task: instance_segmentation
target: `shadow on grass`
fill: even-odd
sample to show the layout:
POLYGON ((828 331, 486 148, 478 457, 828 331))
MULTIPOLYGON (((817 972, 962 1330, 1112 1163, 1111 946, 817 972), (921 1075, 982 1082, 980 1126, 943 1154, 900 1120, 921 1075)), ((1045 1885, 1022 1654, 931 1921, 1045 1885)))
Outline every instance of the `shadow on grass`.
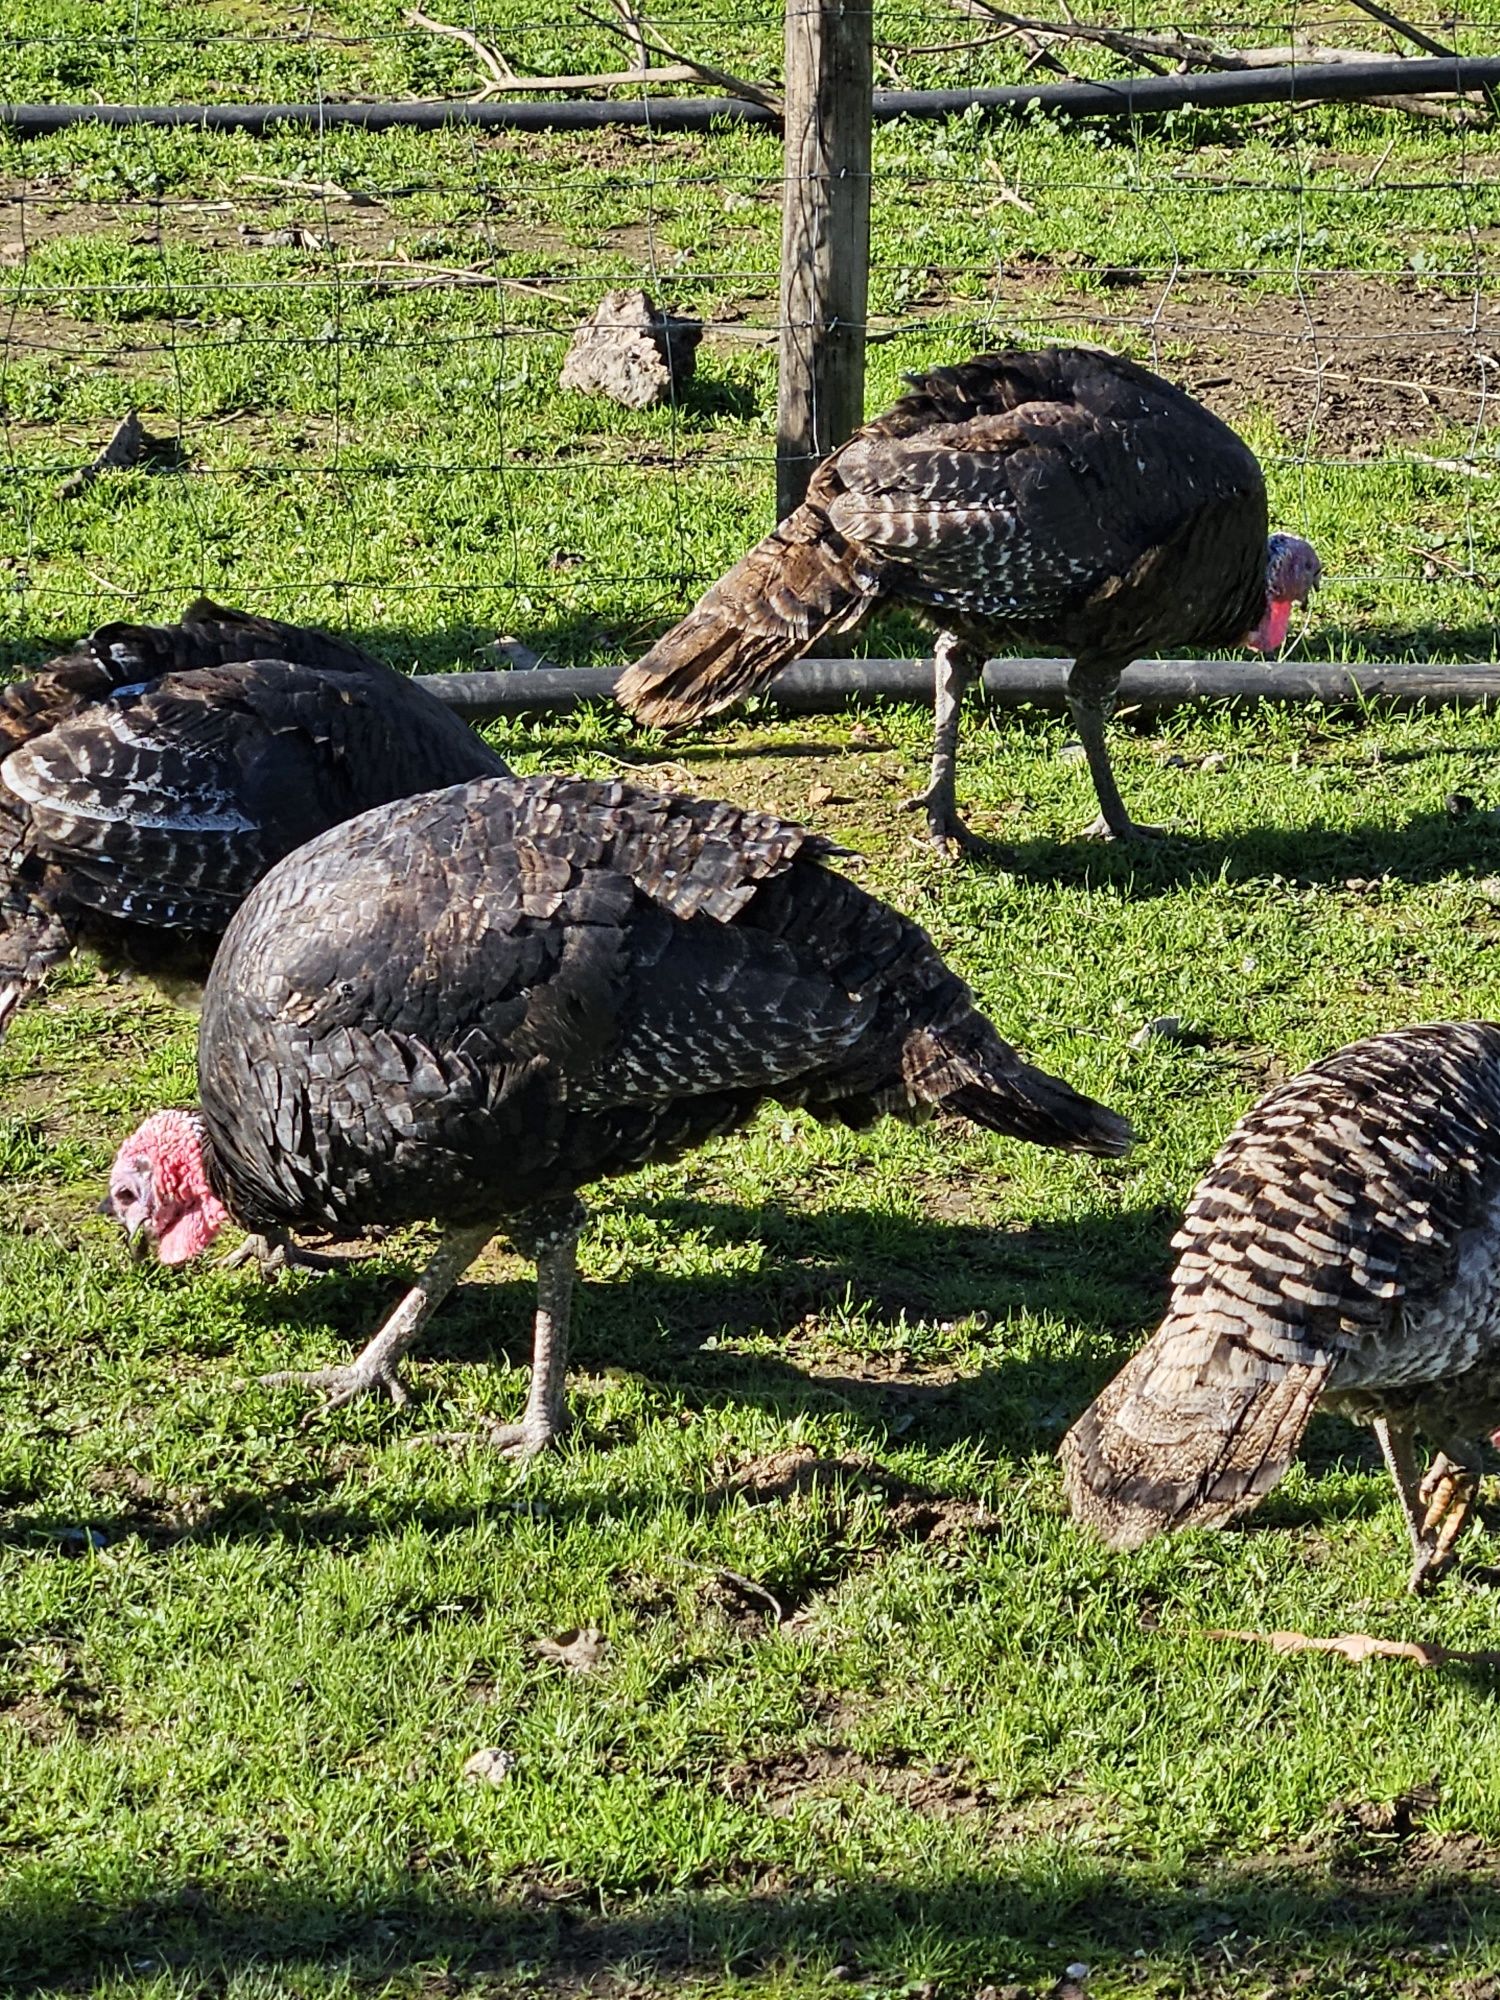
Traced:
POLYGON ((1481 813, 1455 818, 1444 812, 1417 815, 1399 827, 1372 824, 1344 830, 1254 827, 1240 835, 1213 838, 1172 834, 1158 841, 1121 846, 1083 841, 1026 840, 999 845, 992 857, 980 856, 964 864, 979 872, 1004 873, 1060 887, 1118 887, 1136 897, 1150 897, 1209 882, 1263 880, 1278 876, 1295 885, 1334 885, 1389 876, 1403 882, 1422 883, 1455 874, 1485 875, 1500 869, 1500 821, 1481 813))
POLYGON ((445 1890, 441 1867, 415 1855, 410 1873, 374 1869, 356 1885, 254 1875, 207 1887, 189 1879, 117 1901, 77 1901, 15 1879, 0 1899, 0 1972, 10 1973, 9 1993, 80 1989, 76 1982, 168 1973, 204 1992, 237 1975, 319 1968, 319 1992, 402 1978, 400 1992, 628 1991, 638 1996, 721 1976, 820 1974, 837 1965, 869 1991, 938 1971, 938 1988, 896 1984, 895 1992, 971 1993, 980 1981, 1023 1982, 1023 1994, 1049 1994, 1069 1960, 1083 1960, 1098 1977, 1173 1977, 1173 1994, 1267 1993, 1267 1979, 1288 1976, 1299 1993, 1491 1994, 1487 1981, 1460 1989, 1447 1983, 1500 1937, 1500 1855, 1471 1837, 1354 1836, 1328 1854, 1279 1853, 1192 1873, 1106 1862, 1059 1843, 1038 1843, 1028 1862, 998 1827, 994 1865, 922 1879, 858 1875, 831 1883, 752 1866, 684 1888, 653 1883, 647 1873, 597 1890, 538 1868, 495 1895, 445 1890))
MULTIPOLYGON (((813 1213, 679 1198, 643 1205, 639 1213, 708 1241, 740 1242, 753 1230, 770 1253, 765 1269, 750 1275, 677 1277, 644 1270, 619 1283, 580 1285, 571 1356, 573 1377, 623 1368, 668 1386, 693 1409, 760 1408, 787 1425, 837 1411, 855 1427, 852 1449, 872 1455, 976 1443, 997 1462, 1052 1453, 1066 1428, 1152 1327, 1163 1303, 1175 1211, 1161 1206, 1082 1217, 1065 1224, 1016 1231, 838 1210, 813 1213), (1008 1350, 1007 1316, 1082 1329, 1064 1346, 1008 1350), (956 1350, 943 1328, 968 1321, 956 1350)), ((353 1441, 345 1417, 309 1406, 305 1421, 326 1438, 325 1469, 213 1492, 188 1506, 147 1497, 81 1514, 74 1499, 62 1513, 26 1491, 6 1495, 10 1516, 0 1543, 83 1553, 91 1543, 137 1536, 148 1545, 264 1538, 352 1547, 386 1534, 409 1517, 438 1532, 467 1525, 491 1502, 349 1496, 349 1451, 363 1456, 373 1441, 364 1425, 353 1441)), ((438 1361, 481 1368, 528 1365, 535 1294, 530 1271, 511 1281, 465 1282, 441 1311, 410 1361, 415 1406, 382 1414, 382 1435, 424 1450, 438 1420, 422 1411, 425 1368, 438 1361)), ((364 1342, 405 1286, 386 1265, 360 1261, 341 1272, 274 1289, 246 1279, 239 1311, 277 1328, 316 1327, 330 1363, 364 1342)), ((1339 1461, 1376 1473, 1381 1460, 1369 1434, 1352 1424, 1318 1418, 1307 1449, 1321 1469, 1339 1461)), ((1279 1527, 1327 1520, 1326 1506, 1299 1506, 1273 1495, 1262 1512, 1279 1527)), ((1373 1515, 1384 1502, 1377 1486, 1349 1487, 1335 1504, 1339 1518, 1373 1515)), ((617 1495, 549 1497, 552 1511, 587 1518, 621 1504, 617 1495)), ((578 1398, 588 1451, 606 1451, 632 1441, 618 1419, 606 1435, 588 1426, 587 1391, 578 1398)), ((706 1514, 744 1498, 732 1481, 690 1502, 706 1514)), ((942 1499, 944 1495, 901 1479, 907 1499, 942 1499)), ((224 1362, 226 1393, 236 1379, 232 1362, 224 1362)))

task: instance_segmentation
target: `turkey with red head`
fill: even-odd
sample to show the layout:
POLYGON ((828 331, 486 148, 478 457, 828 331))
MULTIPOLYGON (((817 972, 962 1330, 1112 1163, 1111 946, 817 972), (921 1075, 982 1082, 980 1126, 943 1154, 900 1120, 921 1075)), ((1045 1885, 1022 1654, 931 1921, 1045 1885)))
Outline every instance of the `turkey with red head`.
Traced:
POLYGON ((1266 488, 1254 453, 1194 397, 1137 364, 1095 348, 998 351, 912 380, 912 392, 856 433, 815 470, 805 501, 616 682, 617 699, 646 724, 688 724, 764 687, 780 669, 828 636, 851 631, 882 605, 911 609, 936 630, 936 731, 930 785, 911 805, 925 809, 930 836, 943 849, 972 842, 955 809, 955 767, 961 700, 992 650, 1028 646, 1060 651, 1073 659, 1066 689, 1101 807, 1091 834, 1122 839, 1138 833, 1114 784, 1104 727, 1123 670, 1136 657, 1180 646, 1280 648, 1293 606, 1305 602, 1321 574, 1315 551, 1297 536, 1268 535, 1266 488))
POLYGON ((107 625, 31 679, 0 688, 0 1034, 49 969, 80 944, 171 985, 199 983, 233 911, 273 862, 327 827, 377 804, 508 768, 452 711, 409 679, 332 634, 255 617, 198 600, 176 626, 107 625))
POLYGON ((681 1153, 744 1124, 767 1099, 858 1128, 887 1113, 908 1121, 941 1107, 997 1132, 1063 1150, 1119 1155, 1131 1140, 1126 1121, 1023 1060, 1001 1040, 920 928, 825 865, 837 850, 798 827, 726 804, 571 777, 479 780, 359 817, 311 841, 272 870, 233 919, 206 985, 198 1045, 200 1110, 157 1113, 119 1149, 106 1203, 133 1238, 174 1264, 200 1253, 229 1215, 251 1229, 356 1229, 440 1219, 445 1236, 428 1270, 352 1363, 297 1377, 342 1401, 374 1389, 404 1399, 397 1359, 491 1235, 501 1229, 539 1264, 533 1369, 525 1416, 496 1440, 523 1453, 549 1443, 564 1421, 563 1365, 583 1186, 681 1153))

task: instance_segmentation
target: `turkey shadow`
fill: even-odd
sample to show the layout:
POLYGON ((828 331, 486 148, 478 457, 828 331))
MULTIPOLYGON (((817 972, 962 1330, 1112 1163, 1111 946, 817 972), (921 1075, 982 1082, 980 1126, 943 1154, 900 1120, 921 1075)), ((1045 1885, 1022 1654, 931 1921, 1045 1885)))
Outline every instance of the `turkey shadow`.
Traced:
POLYGON ((994 854, 971 857, 964 865, 976 873, 1007 874, 1059 888, 1097 889, 1108 885, 1145 898, 1221 881, 1246 882, 1281 877, 1294 886, 1374 882, 1385 875, 1407 883, 1426 883, 1455 873, 1490 874, 1500 870, 1500 818, 1481 811, 1459 817, 1443 812, 1418 815, 1397 828, 1372 824, 1345 831, 1261 827, 1223 838, 1170 834, 1163 839, 1126 845, 1038 839, 998 845, 994 854))
MULTIPOLYGON (((442 1853, 404 1870, 373 1844, 361 1865, 344 1856, 332 1884, 301 1865, 256 1869, 231 1858, 206 1881, 168 1869, 145 1891, 84 1876, 69 1894, 39 1865, 13 1871, 0 1895, 0 1965, 8 1994, 74 1992, 168 1974, 176 1990, 221 1991, 226 1983, 315 1975, 319 1987, 441 1992, 686 1993, 727 1980, 827 1981, 833 1967, 851 1991, 914 1992, 912 1965, 942 1965, 944 1993, 985 1989, 1015 2000, 1080 1991, 1058 1977, 1066 1960, 1086 1962, 1095 1981, 1194 1994, 1383 1991, 1491 1994, 1491 1980, 1450 1982, 1500 1944, 1500 1853, 1475 1833, 1428 1833, 1429 1798, 1415 1794, 1380 1805, 1328 1799, 1312 1842, 1166 1871, 1148 1855, 1134 1864, 1037 1827, 1037 1853, 1016 1839, 1038 1798, 1008 1809, 980 1801, 957 1812, 981 1840, 992 1826, 993 1860, 916 1864, 902 1875, 830 1860, 814 1873, 819 1844, 792 1860, 706 1864, 682 1887, 670 1858, 654 1869, 644 1857, 604 1891, 544 1863, 514 1869, 498 1890, 459 1886, 460 1864, 442 1853)), ((765 1853, 764 1808, 751 1780, 726 1804, 697 1766, 676 1779, 717 1815, 739 1809, 751 1852, 765 1853)), ((842 1787, 845 1815, 866 1799, 893 1813, 905 1778, 926 1773, 919 1759, 907 1766, 864 1764, 863 1782, 842 1787)), ((829 1811, 839 1794, 809 1777, 803 1791, 829 1811)), ((1084 1827, 1107 1802, 1075 1794, 1084 1827)), ((906 1806, 917 1842, 924 1815, 906 1806)))
MULTIPOLYGON (((839 1410, 857 1427, 859 1450, 931 1449, 977 1440, 1000 1458, 1054 1449, 1063 1431, 1154 1322, 1167 1274, 1175 1212, 1159 1207, 1105 1213, 1023 1232, 829 1209, 810 1216, 771 1203, 757 1210, 698 1199, 642 1203, 637 1212, 726 1245, 758 1236, 771 1254, 754 1275, 680 1276, 635 1269, 617 1281, 580 1283, 569 1359, 577 1407, 587 1426, 587 1376, 622 1368, 671 1389, 689 1409, 758 1408, 786 1422, 839 1410), (1083 1328, 1075 1352, 1007 1353, 1007 1315, 1065 1315, 1083 1328), (964 1367, 921 1356, 915 1321, 961 1321, 985 1313, 964 1367), (881 1328, 878 1341, 856 1329, 847 1343, 806 1329, 809 1317, 834 1312, 881 1328), (777 1343, 776 1353, 716 1344, 727 1335, 734 1341, 777 1343)), ((309 1402, 305 1419, 326 1446, 322 1465, 216 1492, 201 1510, 133 1498, 123 1507, 60 1507, 14 1492, 0 1542, 71 1556, 134 1534, 153 1547, 182 1541, 262 1538, 357 1544, 389 1531, 405 1510, 436 1530, 466 1526, 494 1500, 351 1502, 344 1484, 350 1451, 362 1456, 377 1440, 363 1427, 356 1441, 309 1402)), ((437 1425, 422 1415, 424 1366, 432 1362, 523 1368, 529 1363, 535 1282, 529 1265, 516 1277, 462 1282, 410 1355, 413 1406, 380 1414, 379 1443, 402 1437, 418 1449, 437 1425)), ((246 1278, 239 1311, 265 1327, 316 1330, 316 1350, 297 1365, 338 1363, 364 1343, 409 1283, 380 1258, 272 1289, 246 1278)), ((632 1439, 617 1422, 603 1434, 588 1425, 589 1447, 605 1450, 632 1439)), ((618 1504, 614 1498, 566 1498, 557 1507, 584 1516, 618 1504)), ((224 1359, 225 1387, 244 1378, 231 1356, 224 1359)))
MULTIPOLYGON (((1176 1210, 1164 1205, 1100 1212, 1058 1224, 1019 1230, 849 1208, 800 1211, 772 1201, 753 1208, 688 1196, 638 1203, 632 1212, 711 1245, 761 1244, 766 1260, 755 1273, 676 1275, 643 1264, 614 1282, 581 1280, 570 1344, 570 1368, 581 1374, 622 1367, 710 1400, 747 1400, 788 1418, 842 1399, 862 1420, 878 1426, 892 1395, 947 1409, 952 1441, 966 1434, 966 1408, 990 1374, 1023 1385, 1025 1398, 1049 1412, 1080 1365, 1071 1360, 1004 1355, 1004 1325, 1011 1315, 1064 1318, 1083 1328, 1083 1341, 1103 1349, 1079 1408, 1154 1323, 1164 1299, 1176 1210), (920 1359, 903 1380, 888 1358, 921 1347, 920 1324, 973 1321, 997 1352, 983 1375, 923 1384, 920 1359), (808 1333, 808 1320, 833 1316, 850 1325, 849 1341, 808 1333), (718 1345, 725 1340, 777 1343, 777 1355, 718 1345), (796 1363, 804 1349, 817 1357, 812 1368, 796 1363)), ((412 1359, 521 1367, 529 1362, 535 1287, 528 1264, 515 1278, 465 1280, 426 1329, 412 1359)), ((258 1288, 242 1302, 247 1316, 269 1326, 330 1328, 334 1343, 364 1341, 403 1290, 404 1280, 361 1260, 330 1280, 315 1276, 284 1292, 258 1288)), ((991 1396, 974 1413, 993 1437, 991 1396)), ((1025 1449, 1035 1441, 1024 1424, 1013 1440, 1025 1449)))

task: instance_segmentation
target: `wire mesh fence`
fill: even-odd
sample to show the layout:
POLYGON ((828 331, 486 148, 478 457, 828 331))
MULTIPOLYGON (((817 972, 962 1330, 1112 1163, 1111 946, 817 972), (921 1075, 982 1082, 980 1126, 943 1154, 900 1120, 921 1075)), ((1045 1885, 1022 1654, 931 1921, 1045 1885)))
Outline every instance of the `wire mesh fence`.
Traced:
MULTIPOLYGON (((107 616, 172 615, 195 593, 356 628, 400 660, 463 665, 498 631, 568 663, 629 658, 772 521, 781 155, 775 127, 722 120, 700 133, 623 126, 594 132, 276 128, 266 136, 83 125, 42 140, 0 135, 0 426, 8 497, 0 522, 8 654, 27 659, 107 616), (569 332, 614 285, 635 285, 706 327, 694 374, 660 408, 632 411, 558 387, 569 332), (79 478, 130 408, 147 434, 135 464, 79 478)), ((1406 105, 1276 105, 1103 124, 1042 115, 886 121, 875 130, 867 408, 882 408, 912 371, 1011 339, 1096 340, 1148 359, 1226 414, 1262 453, 1279 522, 1318 541, 1330 576, 1300 645, 1323 654, 1489 658, 1500 523, 1491 428, 1500 380, 1500 296, 1491 275, 1500 222, 1500 145, 1487 102, 1471 94, 1406 105)), ((11 101, 291 102, 517 95, 516 80, 658 72, 593 94, 638 99, 778 83, 781 14, 744 5, 611 15, 571 0, 544 19, 490 0, 406 13, 347 0, 268 20, 249 8, 24 0, 0 35, 11 101)), ((1023 17, 980 0, 877 0, 877 84, 924 89, 1159 71, 1183 64, 1500 49, 1500 11, 1405 15, 1396 29, 1355 5, 1071 9, 1047 0, 1023 17)))

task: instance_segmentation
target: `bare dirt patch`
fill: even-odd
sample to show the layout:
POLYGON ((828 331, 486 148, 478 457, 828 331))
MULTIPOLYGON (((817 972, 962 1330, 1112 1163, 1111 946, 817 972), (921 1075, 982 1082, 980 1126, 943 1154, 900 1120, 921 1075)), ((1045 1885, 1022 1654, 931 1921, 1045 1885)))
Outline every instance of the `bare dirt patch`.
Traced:
POLYGON ((1500 310, 1467 294, 1448 296, 1415 278, 1386 280, 1351 274, 1308 277, 1296 293, 1253 292, 1243 283, 1199 276, 1179 280, 1127 267, 1100 275, 1076 272, 1066 280, 1055 264, 1039 263, 1001 278, 993 302, 1022 322, 1038 317, 1041 294, 1060 316, 1075 317, 1102 333, 1127 332, 1149 341, 1155 362, 1233 424, 1254 413, 1270 413, 1284 433, 1325 455, 1367 459, 1446 430, 1500 421, 1500 310))
POLYGON ((975 1534, 994 1532, 1001 1525, 1000 1519, 981 1503, 966 1497, 945 1495, 914 1486, 869 1459, 856 1456, 825 1457, 802 1445, 747 1461, 728 1473, 723 1492, 744 1495, 757 1505, 783 1502, 836 1487, 851 1498, 863 1494, 879 1496, 886 1506, 877 1541, 886 1547, 902 1541, 955 1543, 975 1534))
POLYGON ((838 1798, 848 1795, 849 1810, 857 1810, 863 1796, 874 1791, 927 1818, 956 1818, 988 1812, 996 1805, 994 1788, 957 1765, 938 1763, 927 1767, 898 1759, 871 1760, 845 1745, 831 1744, 785 1751, 747 1760, 724 1773, 720 1787, 730 1798, 753 1804, 774 1816, 786 1816, 809 1798, 838 1798))

